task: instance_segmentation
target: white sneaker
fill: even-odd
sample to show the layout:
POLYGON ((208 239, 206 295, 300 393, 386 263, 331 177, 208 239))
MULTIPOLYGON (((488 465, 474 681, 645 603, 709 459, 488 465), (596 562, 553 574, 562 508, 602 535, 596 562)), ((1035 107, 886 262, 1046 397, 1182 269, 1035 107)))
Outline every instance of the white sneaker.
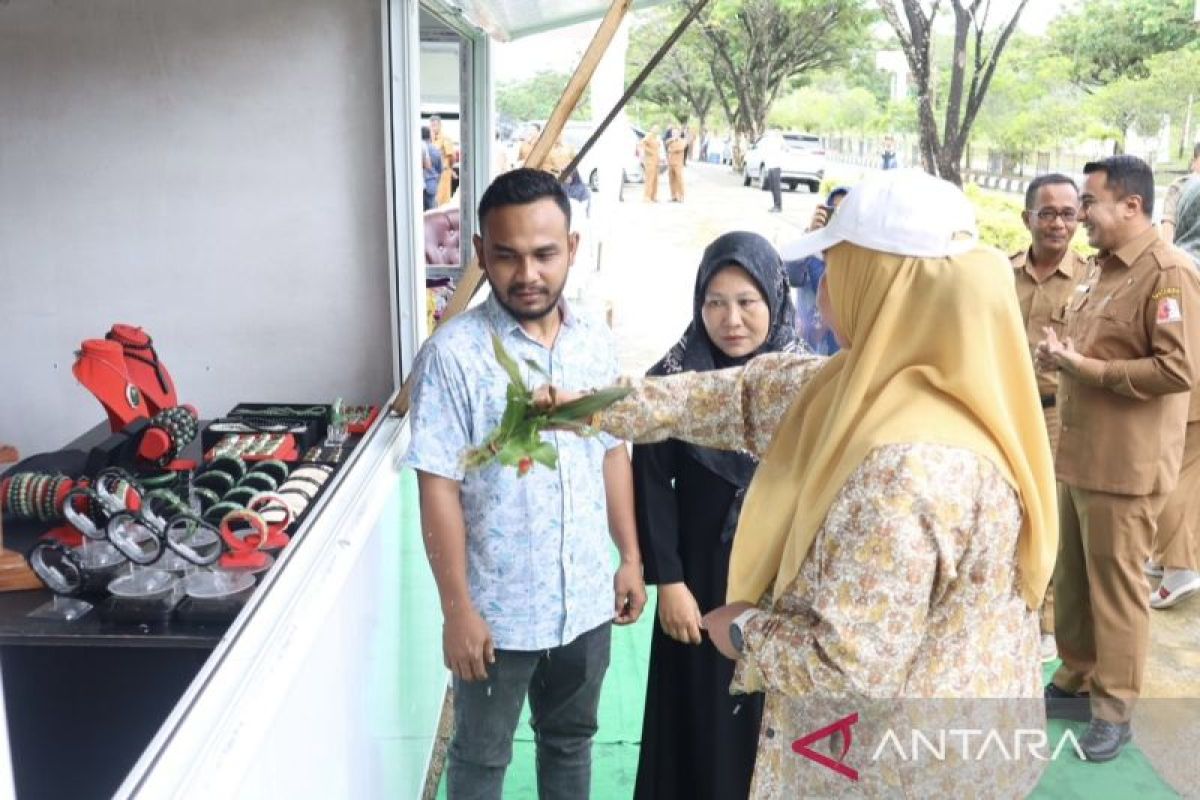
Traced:
POLYGON ((1169 570, 1164 575, 1159 587, 1150 597, 1150 606, 1155 609, 1165 609, 1176 605, 1200 590, 1200 573, 1188 570, 1169 570))
POLYGON ((1058 653, 1056 645, 1056 640, 1054 634, 1042 634, 1040 638, 1040 656, 1042 663, 1047 663, 1053 661, 1058 658, 1058 653))
POLYGON ((1164 573, 1164 568, 1160 565, 1154 564, 1150 558, 1147 558, 1144 564, 1143 570, 1148 576, 1161 578, 1164 573))

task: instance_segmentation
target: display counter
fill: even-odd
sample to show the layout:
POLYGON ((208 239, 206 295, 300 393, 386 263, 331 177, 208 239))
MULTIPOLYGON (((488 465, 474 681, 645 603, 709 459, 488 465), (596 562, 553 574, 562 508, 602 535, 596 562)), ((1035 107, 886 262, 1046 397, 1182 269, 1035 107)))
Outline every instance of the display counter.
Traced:
POLYGON ((373 426, 287 550, 197 674, 118 791, 117 797, 420 797, 436 736, 448 674, 442 662, 440 608, 420 537, 415 477, 397 466, 409 439, 406 420, 384 415, 373 426))

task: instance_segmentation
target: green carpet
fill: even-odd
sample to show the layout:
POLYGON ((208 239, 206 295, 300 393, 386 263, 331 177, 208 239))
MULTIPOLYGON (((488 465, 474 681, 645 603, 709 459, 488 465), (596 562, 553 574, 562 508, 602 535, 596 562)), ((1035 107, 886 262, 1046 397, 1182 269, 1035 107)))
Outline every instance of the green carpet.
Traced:
MULTIPOLYGON (((649 651, 650 626, 654 623, 654 597, 651 589, 651 601, 639 622, 630 628, 614 629, 611 665, 605 680, 600 707, 600 727, 593 750, 592 799, 597 800, 627 800, 631 797, 636 774, 649 651)), ((1067 754, 1050 764, 1032 798, 1039 800, 1098 800, 1133 798, 1142 800, 1179 797, 1158 775, 1136 746, 1131 745, 1114 761, 1104 764, 1086 764, 1067 754)), ((504 797, 522 800, 536 797, 535 750, 526 706, 517 733, 512 763, 505 779, 504 797)), ((1057 741, 1064 723, 1051 720, 1048 733, 1050 741, 1057 741)), ((1046 681, 1058 666, 1056 662, 1045 666, 1046 681)), ((1085 725, 1070 723, 1081 737, 1085 725)), ((438 797, 445 797, 444 779, 438 797)))

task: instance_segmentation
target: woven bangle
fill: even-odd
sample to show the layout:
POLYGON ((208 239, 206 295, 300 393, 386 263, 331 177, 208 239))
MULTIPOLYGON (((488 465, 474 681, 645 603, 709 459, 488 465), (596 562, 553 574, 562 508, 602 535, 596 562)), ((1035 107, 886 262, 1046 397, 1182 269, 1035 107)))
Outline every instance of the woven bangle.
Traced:
POLYGON ((193 487, 207 488, 219 495, 223 495, 235 486, 236 481, 231 475, 223 471, 215 470, 211 468, 193 479, 192 483, 193 487))
POLYGON ((291 524, 295 515, 293 510, 284 497, 273 492, 264 492, 255 496, 247 505, 247 509, 259 513, 266 522, 272 532, 281 532, 291 524))
POLYGON ((280 486, 287 478, 290 470, 288 466, 284 461, 276 459, 272 459, 257 463, 252 471, 256 473, 267 474, 275 480, 276 487, 280 486))
POLYGON ((239 480, 246 474, 247 468, 245 462, 238 458, 231 456, 216 456, 209 464, 204 474, 214 470, 222 472, 232 477, 235 483, 239 480))
POLYGON ((294 475, 289 478, 287 483, 280 487, 280 494, 287 492, 298 492, 311 500, 316 497, 322 485, 308 477, 294 475))
POLYGON ((206 511, 214 505, 220 502, 220 497, 216 491, 203 487, 193 487, 192 492, 192 497, 196 499, 202 513, 206 511))
POLYGON ((204 521, 214 525, 219 525, 227 514, 244 509, 236 504, 222 501, 209 508, 202 516, 204 521))
POLYGON ((279 495, 293 512, 293 518, 299 518, 304 512, 310 503, 312 498, 295 489, 289 489, 285 487, 278 492, 279 495))
POLYGON ((238 482, 238 487, 247 487, 253 489, 257 492, 273 492, 278 488, 279 482, 269 475, 265 473, 256 471, 251 471, 238 482))
POLYGON ((324 486, 328 479, 326 475, 309 469, 299 469, 294 471, 289 477, 289 481, 298 481, 308 483, 319 488, 324 486))
POLYGON ((179 474, 175 472, 167 470, 153 475, 139 477, 139 480, 143 487, 149 491, 157 489, 173 489, 174 485, 178 483, 179 479, 179 474))
POLYGON ((163 542, 153 524, 139 512, 122 511, 113 515, 106 527, 106 531, 109 542, 128 559, 136 564, 143 566, 154 563, 162 554, 163 542))
POLYGON ((53 593, 63 596, 70 596, 80 592, 84 583, 84 570, 78 554, 72 549, 57 541, 45 540, 38 542, 29 552, 27 559, 30 567, 39 578, 53 593))
POLYGON ((172 518, 168 523, 163 535, 170 549, 189 562, 201 566, 206 566, 216 562, 222 554, 222 539, 218 528, 204 521, 199 517, 189 512, 184 512, 172 518))
POLYGON ((165 489, 155 489, 143 496, 141 512, 146 519, 154 524, 155 529, 161 532, 166 526, 168 519, 188 509, 185 503, 172 491, 165 489))
POLYGON ((106 505, 91 486, 75 486, 67 495, 63 505, 63 513, 68 523, 76 530, 89 539, 100 540, 106 537, 105 529, 111 516, 106 505))
POLYGON ((260 549, 265 542, 269 532, 267 523, 258 513, 247 509, 240 509, 225 516, 220 524, 221 537, 232 551, 242 551, 260 549), (252 528, 250 532, 242 533, 247 527, 252 528))
POLYGON ((258 493, 258 490, 250 487, 240 486, 230 490, 222 498, 222 502, 231 503, 235 504, 239 507, 244 508, 249 501, 258 493))

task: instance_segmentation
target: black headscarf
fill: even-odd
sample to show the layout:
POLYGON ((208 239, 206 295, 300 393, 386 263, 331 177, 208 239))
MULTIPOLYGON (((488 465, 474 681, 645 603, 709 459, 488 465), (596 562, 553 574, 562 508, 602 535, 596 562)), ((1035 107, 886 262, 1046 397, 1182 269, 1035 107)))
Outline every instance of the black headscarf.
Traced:
MULTIPOLYGON (((649 370, 648 375, 659 376, 688 371, 705 371, 742 365, 755 356, 770 352, 809 352, 795 330, 795 311, 788 289, 787 277, 779 254, 766 239, 755 233, 736 231, 719 236, 704 251, 695 282, 692 320, 679 341, 649 370), (728 356, 711 340, 703 323, 702 312, 708 285, 717 272, 731 264, 741 266, 753 279, 762 293, 770 310, 769 330, 764 343, 751 354, 736 358, 728 356)), ((722 542, 732 540, 745 491, 757 467, 757 459, 743 451, 725 451, 685 443, 684 448, 689 456, 736 487, 737 493, 724 524, 722 542)))

